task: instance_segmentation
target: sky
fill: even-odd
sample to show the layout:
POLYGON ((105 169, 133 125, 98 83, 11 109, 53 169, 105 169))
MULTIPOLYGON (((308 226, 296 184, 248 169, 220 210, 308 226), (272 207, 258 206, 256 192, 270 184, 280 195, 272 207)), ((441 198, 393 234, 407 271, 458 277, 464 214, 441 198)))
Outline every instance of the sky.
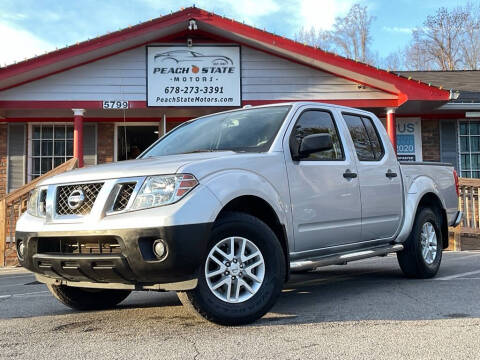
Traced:
MULTIPOLYGON (((337 16, 344 16, 356 1, 368 7, 369 13, 375 17, 372 27, 372 50, 382 57, 405 47, 410 40, 412 29, 421 25, 427 16, 434 13, 441 5, 450 8, 465 4, 466 0, 268 0, 91 0, 0 0, 0 66, 18 61, 73 44, 152 19, 193 5, 239 21, 244 21, 249 24, 283 36, 292 38, 303 27, 308 29, 312 27, 327 30, 331 28, 337 16)), ((480 0, 472 0, 474 4, 480 3, 480 0)))

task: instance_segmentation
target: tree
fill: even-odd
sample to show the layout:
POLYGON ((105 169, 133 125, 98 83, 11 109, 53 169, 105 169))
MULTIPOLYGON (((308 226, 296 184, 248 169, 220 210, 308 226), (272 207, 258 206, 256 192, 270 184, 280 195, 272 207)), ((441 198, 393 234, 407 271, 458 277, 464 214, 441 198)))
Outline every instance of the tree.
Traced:
POLYGON ((480 60, 480 25, 479 8, 468 3, 463 7, 457 7, 451 10, 444 7, 439 8, 435 14, 427 16, 422 26, 416 28, 412 33, 412 40, 405 50, 405 63, 407 68, 417 70, 446 70, 469 69, 478 69, 480 60))
POLYGON ((405 68, 404 63, 404 59, 405 55, 403 52, 403 50, 399 50, 399 51, 391 53, 381 61, 381 67, 387 70, 397 70, 405 68))
POLYGON ((456 8, 450 12, 446 7, 441 7, 434 16, 428 16, 422 27, 416 28, 413 32, 413 47, 417 47, 418 49, 426 54, 428 63, 432 63, 442 70, 454 70, 458 68, 461 63, 461 42, 464 31, 464 24, 468 18, 468 14, 464 13, 461 8, 456 8))
POLYGON ((326 51, 330 49, 331 45, 329 41, 329 35, 327 31, 317 30, 313 26, 308 30, 302 27, 299 32, 295 34, 295 41, 296 41, 313 46, 319 47, 326 51))
POLYGON ((464 33, 463 40, 461 43, 461 48, 462 56, 465 68, 474 70, 478 70, 480 67, 480 6, 475 7, 470 3, 468 3, 465 8, 468 15, 469 15, 464 25, 464 33))
POLYGON ((356 2, 350 9, 345 17, 337 17, 331 31, 317 30, 313 27, 309 30, 302 28, 295 36, 295 40, 301 42, 306 43, 313 46, 317 46, 327 51, 333 51, 348 58, 367 63, 373 63, 376 56, 370 52, 369 47, 372 39, 371 34, 371 25, 375 18, 369 15, 367 6, 363 6, 356 2))
POLYGON ((367 6, 363 6, 356 2, 350 9, 345 17, 337 17, 331 32, 331 40, 340 53, 346 57, 359 61, 367 63, 372 59, 368 47, 371 42, 371 25, 374 19, 375 18, 368 14, 367 6))
POLYGON ((418 70, 435 70, 436 68, 433 63, 431 58, 425 50, 425 44, 417 42, 407 46, 403 52, 404 60, 404 64, 403 68, 397 68, 397 70, 404 69, 413 71, 418 70))

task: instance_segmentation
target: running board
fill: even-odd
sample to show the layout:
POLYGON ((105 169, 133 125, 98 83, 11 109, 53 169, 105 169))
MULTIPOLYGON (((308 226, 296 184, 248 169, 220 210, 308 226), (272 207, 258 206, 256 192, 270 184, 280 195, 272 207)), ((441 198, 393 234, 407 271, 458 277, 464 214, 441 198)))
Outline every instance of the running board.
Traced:
POLYGON ((378 256, 383 256, 389 253, 398 252, 404 249, 404 246, 401 244, 396 244, 394 245, 390 245, 386 247, 377 248, 344 254, 306 260, 295 261, 290 264, 290 268, 292 272, 298 271, 302 271, 312 269, 319 267, 330 265, 343 265, 348 262, 378 256))

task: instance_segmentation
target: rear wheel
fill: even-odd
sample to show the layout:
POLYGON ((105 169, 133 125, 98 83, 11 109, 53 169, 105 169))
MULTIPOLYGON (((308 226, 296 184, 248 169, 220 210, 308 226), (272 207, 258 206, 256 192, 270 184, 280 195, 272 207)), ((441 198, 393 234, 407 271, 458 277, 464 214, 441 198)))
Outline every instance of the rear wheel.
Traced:
POLYGON ((441 264, 443 244, 439 216, 431 208, 421 208, 418 212, 411 233, 405 243, 405 249, 397 254, 397 258, 400 266, 403 272, 407 277, 414 278, 430 278, 436 275, 441 264))
POLYGON ((127 298, 131 291, 125 290, 96 289, 92 289, 73 287, 62 285, 46 285, 54 297, 65 305, 76 310, 99 310, 112 308, 127 298))
POLYGON ((215 224, 199 276, 197 287, 193 290, 177 294, 182 303, 188 308, 209 321, 225 325, 239 325, 252 322, 263 316, 274 304, 283 286, 286 268, 282 248, 274 232, 264 223, 255 217, 241 213, 228 213, 215 224))

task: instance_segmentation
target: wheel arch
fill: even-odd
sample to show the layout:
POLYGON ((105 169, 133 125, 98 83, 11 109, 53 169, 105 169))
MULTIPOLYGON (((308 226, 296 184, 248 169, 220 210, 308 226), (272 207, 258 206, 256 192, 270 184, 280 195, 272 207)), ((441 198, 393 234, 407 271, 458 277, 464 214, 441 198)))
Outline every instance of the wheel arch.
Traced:
POLYGON ((245 213, 255 217, 266 223, 275 234, 279 240, 281 244, 286 266, 286 282, 288 279, 290 267, 288 238, 285 225, 281 222, 275 210, 267 201, 260 197, 253 195, 242 195, 230 200, 219 212, 216 219, 220 218, 227 213, 232 211, 245 213))
POLYGON ((427 192, 421 197, 418 203, 416 213, 415 212, 415 218, 419 212, 423 208, 429 208, 436 212, 441 222, 440 226, 442 234, 443 249, 447 248, 449 244, 448 231, 448 223, 446 211, 438 195, 432 192, 427 192))
POLYGON ((433 179, 427 176, 418 176, 410 183, 405 192, 405 198, 404 219, 402 227, 395 242, 402 243, 406 241, 412 230, 414 222, 420 208, 423 207, 429 207, 436 211, 441 221, 441 228, 444 248, 448 247, 448 223, 445 203, 439 193, 438 188, 433 179))

